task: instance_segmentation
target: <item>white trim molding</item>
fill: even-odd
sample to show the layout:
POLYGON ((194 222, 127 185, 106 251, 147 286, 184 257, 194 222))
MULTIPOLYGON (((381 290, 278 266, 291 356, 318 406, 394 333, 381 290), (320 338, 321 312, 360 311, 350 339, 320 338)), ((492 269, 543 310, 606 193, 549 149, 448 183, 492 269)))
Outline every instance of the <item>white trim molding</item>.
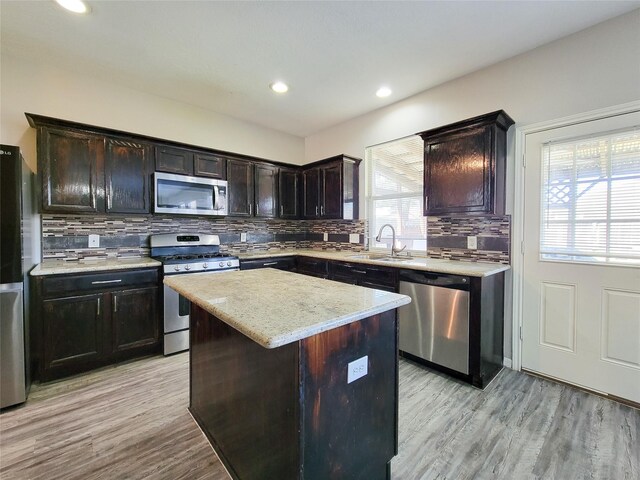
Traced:
MULTIPOLYGON (((512 254, 511 262, 513 294, 512 313, 512 353, 510 361, 512 370, 521 370, 522 352, 522 341, 521 337, 522 317, 523 291, 524 284, 523 280, 524 250, 528 247, 524 242, 524 192, 526 169, 524 162, 526 153, 525 148, 527 135, 553 129, 640 111, 640 100, 632 102, 538 123, 520 126, 516 124, 515 137, 514 194, 513 201, 511 250, 512 254)), ((508 359, 504 359, 505 367, 508 359)))

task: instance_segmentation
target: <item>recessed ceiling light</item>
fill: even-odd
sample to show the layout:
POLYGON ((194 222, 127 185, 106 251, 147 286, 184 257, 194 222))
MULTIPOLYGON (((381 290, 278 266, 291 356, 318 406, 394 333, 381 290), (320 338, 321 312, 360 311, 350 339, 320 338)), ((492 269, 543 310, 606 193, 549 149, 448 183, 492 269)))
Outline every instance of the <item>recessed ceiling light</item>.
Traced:
POLYGON ((88 13, 89 9, 87 5, 81 0, 55 0, 59 5, 68 10, 72 12, 81 14, 88 13))
POLYGON ((283 82, 279 81, 278 81, 271 84, 270 87, 274 92, 279 93, 286 93, 289 89, 288 85, 283 82))
POLYGON ((376 92, 376 96, 380 97, 381 98, 388 97, 392 92, 390 88, 385 86, 381 86, 376 92))

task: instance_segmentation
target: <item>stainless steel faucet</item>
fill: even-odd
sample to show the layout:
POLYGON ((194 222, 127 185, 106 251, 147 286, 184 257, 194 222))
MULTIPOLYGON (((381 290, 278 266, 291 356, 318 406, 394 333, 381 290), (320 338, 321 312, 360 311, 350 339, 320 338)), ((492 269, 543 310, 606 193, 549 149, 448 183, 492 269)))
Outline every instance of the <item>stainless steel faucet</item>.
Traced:
POLYGON ((394 227, 390 224, 384 224, 380 229, 377 236, 375 238, 376 241, 379 242, 381 241, 381 236, 383 231, 385 227, 389 227, 391 229, 392 233, 392 237, 391 256, 395 256, 406 248, 406 245, 400 249, 396 249, 395 247, 396 241, 396 236, 394 227))

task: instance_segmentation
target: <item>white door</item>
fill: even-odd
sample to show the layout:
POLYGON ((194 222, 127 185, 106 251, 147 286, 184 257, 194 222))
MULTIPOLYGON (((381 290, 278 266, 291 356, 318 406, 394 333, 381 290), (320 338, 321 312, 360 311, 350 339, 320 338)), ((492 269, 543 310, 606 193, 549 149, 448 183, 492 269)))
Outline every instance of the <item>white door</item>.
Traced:
POLYGON ((522 344, 522 368, 586 388, 640 403, 640 260, 640 121, 640 111, 574 125, 528 134, 526 140, 523 295, 522 344), (600 141, 586 141, 591 136, 598 136, 600 141), (623 267, 615 262, 627 263, 623 267))

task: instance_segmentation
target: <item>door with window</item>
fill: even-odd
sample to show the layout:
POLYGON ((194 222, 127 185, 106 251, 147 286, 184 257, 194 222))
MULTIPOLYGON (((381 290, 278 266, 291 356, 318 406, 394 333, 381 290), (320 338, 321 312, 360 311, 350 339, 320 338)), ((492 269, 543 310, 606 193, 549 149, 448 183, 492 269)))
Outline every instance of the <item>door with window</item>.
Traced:
POLYGON ((522 345, 522 368, 593 390, 640 403, 640 111, 526 135, 525 153, 526 157, 522 345))

